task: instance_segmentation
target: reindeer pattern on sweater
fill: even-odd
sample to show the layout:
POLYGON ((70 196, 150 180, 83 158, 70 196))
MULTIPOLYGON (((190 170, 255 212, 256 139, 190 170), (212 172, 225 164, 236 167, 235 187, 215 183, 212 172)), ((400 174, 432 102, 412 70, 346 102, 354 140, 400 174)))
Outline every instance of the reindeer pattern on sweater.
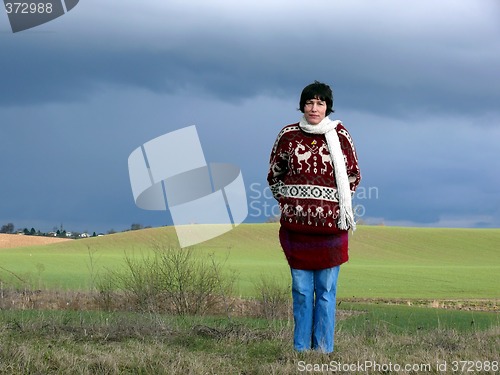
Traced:
MULTIPOLYGON (((338 230, 336 222, 338 217, 338 199, 333 164, 324 135, 307 133, 301 130, 297 123, 285 127, 281 130, 274 144, 270 159, 270 166, 267 178, 269 185, 274 196, 278 201, 281 209, 281 224, 291 230, 300 232, 313 230, 322 233, 333 233, 338 230)), ((354 145, 350 135, 343 125, 339 124, 336 129, 338 134, 349 180, 351 192, 354 192, 360 181, 361 177, 354 145)))

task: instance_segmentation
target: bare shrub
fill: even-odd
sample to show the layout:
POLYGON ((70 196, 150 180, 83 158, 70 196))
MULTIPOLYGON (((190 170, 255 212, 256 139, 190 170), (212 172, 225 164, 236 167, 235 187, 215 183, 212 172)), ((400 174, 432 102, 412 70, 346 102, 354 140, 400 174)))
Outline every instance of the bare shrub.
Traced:
POLYGON ((223 270, 222 264, 216 260, 213 255, 205 255, 198 252, 193 248, 177 248, 159 243, 153 243, 153 253, 139 257, 125 256, 125 268, 121 271, 110 273, 99 282, 98 291, 103 304, 111 304, 111 290, 116 289, 122 291, 130 302, 139 310, 157 312, 161 311, 174 313, 178 315, 203 315, 212 309, 224 304, 227 312, 229 312, 227 296, 231 294, 235 278, 223 270))
POLYGON ((93 296, 94 303, 99 307, 107 311, 113 310, 116 305, 117 299, 117 294, 115 290, 117 286, 114 278, 112 274, 108 272, 104 274, 99 275, 94 281, 95 292, 92 292, 93 296))
POLYGON ((281 275, 261 275, 259 279, 253 284, 259 297, 260 313, 263 318, 270 319, 281 319, 289 317, 291 308, 291 298, 290 300, 291 290, 290 283, 283 280, 288 280, 281 275))

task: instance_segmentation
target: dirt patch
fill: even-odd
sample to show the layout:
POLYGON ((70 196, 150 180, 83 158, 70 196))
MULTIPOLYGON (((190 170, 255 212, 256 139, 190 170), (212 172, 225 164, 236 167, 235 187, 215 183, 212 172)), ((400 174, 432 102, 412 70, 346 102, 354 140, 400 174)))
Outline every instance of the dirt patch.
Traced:
POLYGON ((0 249, 5 248, 12 248, 45 245, 60 242, 71 241, 71 239, 51 237, 39 236, 24 235, 12 234, 0 234, 0 249))
POLYGON ((382 304, 403 305, 425 307, 440 309, 446 309, 470 311, 500 312, 500 300, 494 299, 474 299, 464 300, 454 299, 444 300, 408 299, 345 299, 346 302, 356 302, 374 304, 382 304))

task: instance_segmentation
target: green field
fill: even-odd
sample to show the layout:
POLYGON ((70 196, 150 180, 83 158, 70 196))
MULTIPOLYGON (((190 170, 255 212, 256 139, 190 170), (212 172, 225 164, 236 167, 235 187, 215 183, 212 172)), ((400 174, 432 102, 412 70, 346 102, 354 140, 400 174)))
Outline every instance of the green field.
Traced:
MULTIPOLYGON (((359 226, 350 241, 350 261, 342 267, 339 281, 338 298, 438 299, 500 299, 500 229, 450 229, 359 226)), ((149 253, 153 247, 159 245, 167 248, 169 244, 176 245, 176 237, 172 226, 122 233, 43 246, 7 249, 0 249, 0 280, 28 279, 34 288, 88 289, 95 276, 107 270, 122 267, 125 254, 136 256, 149 253)), ((263 275, 275 275, 287 283, 289 279, 289 271, 277 238, 278 224, 243 224, 227 234, 195 246, 195 250, 212 255, 225 264, 225 268, 235 270, 238 276, 237 293, 243 296, 254 295, 254 282, 263 275)))
MULTIPOLYGON (((0 308, 0 374, 38 373, 51 374, 275 374, 284 375, 309 372, 301 369, 300 365, 337 363, 422 364, 426 369, 400 373, 445 373, 438 365, 464 364, 478 373, 498 374, 500 343, 500 318, 498 312, 500 293, 500 229, 431 229, 361 226, 351 238, 350 261, 341 268, 334 354, 326 356, 316 352, 296 353, 292 347, 293 320, 290 315, 275 319, 236 315, 236 309, 226 315, 179 316, 146 310, 125 310, 86 309, 83 293, 71 291, 90 291, 96 277, 124 266, 124 256, 140 257, 149 254, 160 245, 167 252, 169 244, 176 245, 174 228, 149 229, 41 246, 0 250, 0 294, 7 301, 13 295, 10 282, 32 289, 69 290, 70 299, 64 299, 65 293, 58 294, 64 303, 58 310, 37 308, 0 308), (449 303, 457 309, 430 308, 435 303, 449 303)), ((237 272, 237 295, 256 296, 255 282, 272 274, 285 285, 289 285, 289 271, 277 239, 278 224, 245 224, 224 235, 196 246, 195 251, 216 257, 224 266, 237 272)), ((362 373, 371 374, 396 373, 373 369, 362 373)), ((354 373, 346 370, 334 373, 354 373)))

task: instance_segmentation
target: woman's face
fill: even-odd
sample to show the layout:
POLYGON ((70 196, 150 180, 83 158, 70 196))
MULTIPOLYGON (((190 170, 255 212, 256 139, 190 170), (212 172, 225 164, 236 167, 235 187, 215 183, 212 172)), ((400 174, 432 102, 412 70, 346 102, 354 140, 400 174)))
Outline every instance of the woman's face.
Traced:
POLYGON ((310 99, 305 102, 304 109, 304 114, 305 118, 309 124, 316 125, 322 121, 326 117, 326 113, 327 107, 326 102, 318 99, 310 99))

